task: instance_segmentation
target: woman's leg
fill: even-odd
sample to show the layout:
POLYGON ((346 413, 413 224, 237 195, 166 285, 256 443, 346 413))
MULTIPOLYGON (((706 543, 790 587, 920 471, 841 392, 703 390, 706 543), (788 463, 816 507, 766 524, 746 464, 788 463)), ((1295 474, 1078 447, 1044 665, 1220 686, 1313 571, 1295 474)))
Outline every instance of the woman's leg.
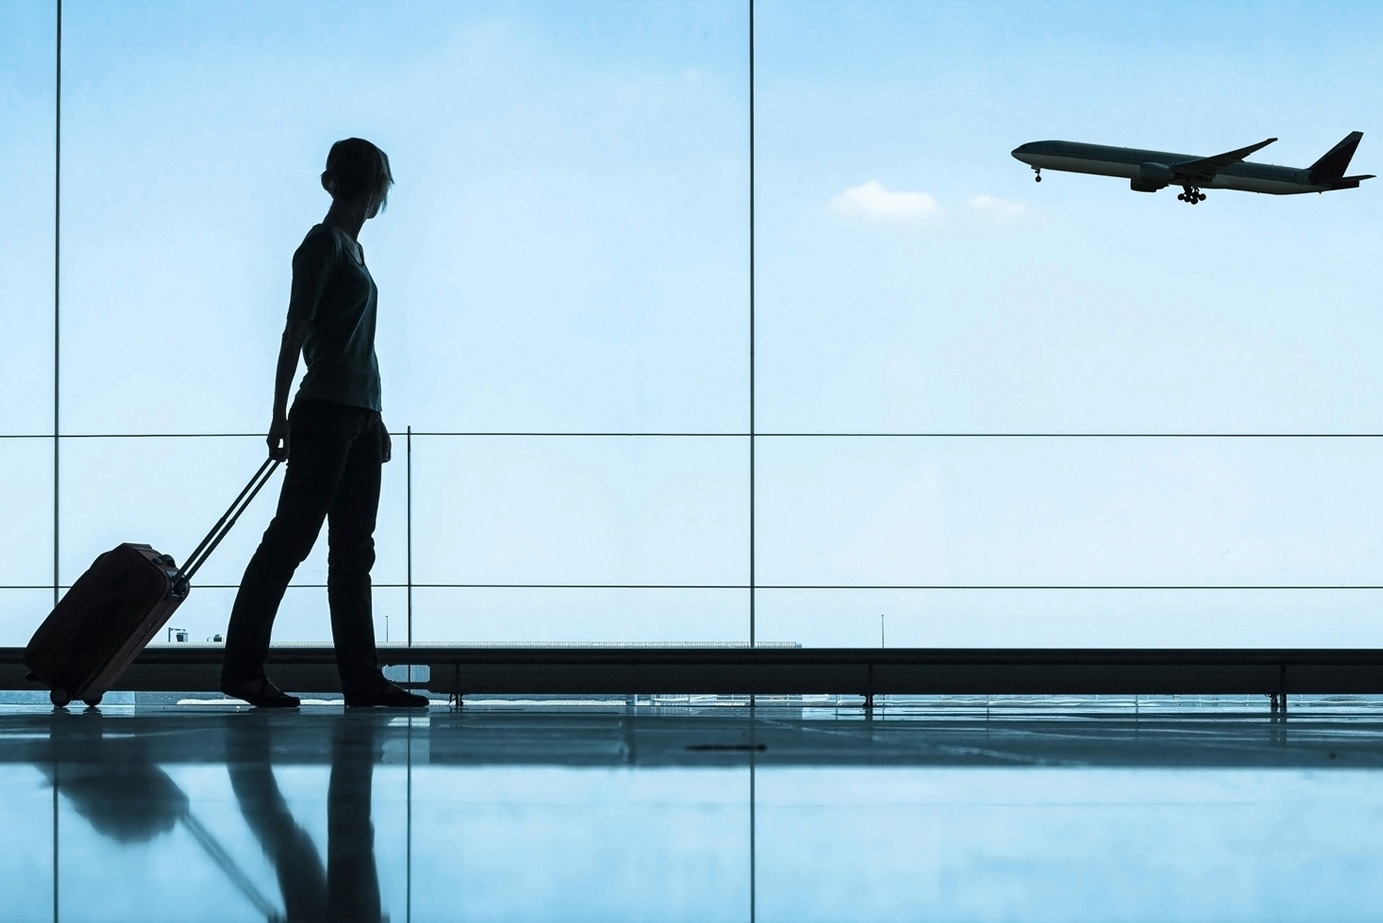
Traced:
POLYGON ((347 707, 378 706, 401 708, 427 708, 429 698, 414 694, 386 681, 379 669, 372 612, 370 571, 375 559, 373 534, 377 518, 383 446, 383 427, 375 413, 353 445, 329 512, 328 592, 338 668, 347 707))
POLYGON ((227 632, 222 686, 262 679, 274 620, 287 586, 296 569, 311 551, 342 479, 354 436, 342 412, 350 409, 318 401, 302 401, 290 413, 290 455, 276 513, 248 565, 234 603, 227 632))
POLYGON ((343 691, 348 697, 378 687, 383 681, 378 668, 373 619, 371 569, 375 559, 374 533, 379 502, 383 445, 381 425, 377 414, 370 414, 367 422, 351 445, 328 514, 328 595, 334 644, 343 691))

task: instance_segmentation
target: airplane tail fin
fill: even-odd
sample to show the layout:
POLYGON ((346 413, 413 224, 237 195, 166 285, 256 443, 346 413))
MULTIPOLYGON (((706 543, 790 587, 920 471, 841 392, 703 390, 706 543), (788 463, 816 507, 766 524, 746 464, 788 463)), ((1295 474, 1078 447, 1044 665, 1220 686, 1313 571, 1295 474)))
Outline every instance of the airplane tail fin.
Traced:
MULTIPOLYGON (((1329 185, 1345 179, 1344 175, 1362 137, 1362 131, 1353 131, 1309 167, 1310 182, 1319 185, 1329 185)), ((1365 177, 1350 177, 1351 180, 1357 180, 1365 177)))

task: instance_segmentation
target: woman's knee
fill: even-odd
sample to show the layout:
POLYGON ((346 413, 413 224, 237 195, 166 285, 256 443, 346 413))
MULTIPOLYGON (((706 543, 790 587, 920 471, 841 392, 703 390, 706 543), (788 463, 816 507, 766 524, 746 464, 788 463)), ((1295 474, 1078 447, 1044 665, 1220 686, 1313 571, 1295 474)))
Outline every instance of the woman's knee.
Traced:
POLYGON ((275 517, 264 534, 260 547, 260 553, 270 555, 286 565, 295 567, 307 558, 315 544, 321 529, 320 522, 314 526, 310 523, 287 521, 282 517, 275 517))
POLYGON ((368 571, 373 565, 376 559, 375 545, 372 536, 367 536, 353 540, 345 540, 334 536, 329 540, 328 555, 328 567, 333 568, 344 567, 350 569, 360 569, 368 571))

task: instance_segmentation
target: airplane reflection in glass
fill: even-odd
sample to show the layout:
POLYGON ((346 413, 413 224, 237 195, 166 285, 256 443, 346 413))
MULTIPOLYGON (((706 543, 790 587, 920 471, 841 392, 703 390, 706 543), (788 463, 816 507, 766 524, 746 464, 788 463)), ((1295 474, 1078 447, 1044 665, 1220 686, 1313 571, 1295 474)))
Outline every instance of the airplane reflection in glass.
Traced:
POLYGON ((1374 175, 1344 175, 1363 134, 1354 130, 1308 168, 1297 168, 1250 162, 1243 159, 1278 139, 1272 137, 1256 144, 1209 157, 1057 140, 1035 141, 1014 148, 1012 156, 1032 167, 1039 183, 1043 169, 1127 178, 1133 191, 1154 192, 1173 184, 1183 188, 1177 199, 1194 205, 1206 198, 1202 188, 1227 189, 1278 195, 1351 189, 1374 175))

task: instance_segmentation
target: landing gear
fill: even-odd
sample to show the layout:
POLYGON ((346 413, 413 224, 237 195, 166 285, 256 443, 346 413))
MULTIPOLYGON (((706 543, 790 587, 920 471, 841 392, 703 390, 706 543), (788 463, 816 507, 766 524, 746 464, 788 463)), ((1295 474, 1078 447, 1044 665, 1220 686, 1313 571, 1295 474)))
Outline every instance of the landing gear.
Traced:
POLYGON ((1035 178, 1035 182, 1041 183, 1042 179, 1040 173, 1040 167, 1033 166, 1032 168, 1036 174, 1035 178))
POLYGON ((1178 200, 1191 204, 1195 204, 1206 199, 1206 195, 1200 192, 1199 188, 1188 186, 1184 186, 1184 192, 1177 195, 1178 200))

